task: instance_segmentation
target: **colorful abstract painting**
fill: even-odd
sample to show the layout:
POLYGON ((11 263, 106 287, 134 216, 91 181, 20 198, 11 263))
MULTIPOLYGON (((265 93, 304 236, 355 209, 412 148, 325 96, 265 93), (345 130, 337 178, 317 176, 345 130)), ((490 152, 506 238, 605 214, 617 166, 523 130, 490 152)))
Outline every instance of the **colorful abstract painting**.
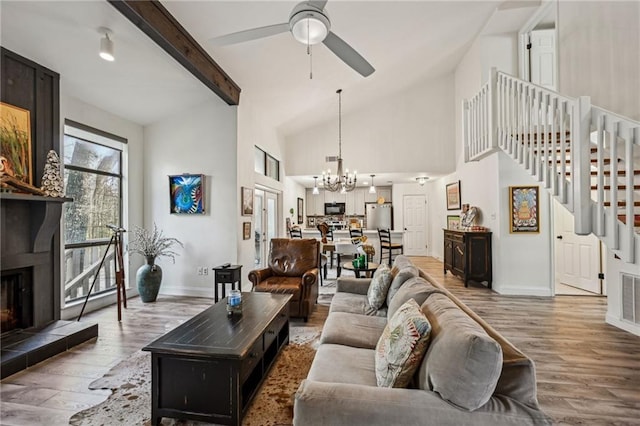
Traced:
POLYGON ((540 231, 539 214, 539 207, 538 186, 513 186, 509 188, 510 196, 510 220, 511 224, 510 233, 537 233, 540 231))
POLYGON ((204 214, 204 203, 203 192, 204 175, 198 174, 182 174, 184 175, 169 176, 170 188, 170 193, 171 213, 188 214, 204 214))

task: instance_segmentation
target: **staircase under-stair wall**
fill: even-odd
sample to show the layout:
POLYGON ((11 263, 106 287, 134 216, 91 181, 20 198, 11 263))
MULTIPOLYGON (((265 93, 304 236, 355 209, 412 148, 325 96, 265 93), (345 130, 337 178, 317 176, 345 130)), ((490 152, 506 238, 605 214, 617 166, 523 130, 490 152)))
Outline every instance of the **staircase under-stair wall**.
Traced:
POLYGON ((463 101, 463 135, 466 162, 479 161, 501 149, 541 184, 553 197, 573 214, 576 234, 585 235, 592 233, 598 237, 610 252, 607 257, 608 288, 616 287, 609 295, 609 307, 608 322, 640 335, 640 285, 634 285, 640 282, 640 123, 592 105, 588 97, 571 98, 493 69, 489 80, 473 98, 463 101))

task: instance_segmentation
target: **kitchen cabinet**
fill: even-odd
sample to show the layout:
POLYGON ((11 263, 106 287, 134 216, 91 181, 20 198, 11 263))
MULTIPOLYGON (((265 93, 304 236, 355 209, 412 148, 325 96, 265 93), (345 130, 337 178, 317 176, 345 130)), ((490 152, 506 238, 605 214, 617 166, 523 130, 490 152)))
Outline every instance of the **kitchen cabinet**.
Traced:
POLYGON ((445 275, 449 271, 463 280, 466 288, 468 285, 468 281, 483 282, 487 282, 488 288, 491 288, 492 274, 491 232, 469 232, 444 229, 444 271, 445 275))
POLYGON ((324 214, 325 191, 319 189, 319 194, 315 195, 312 193, 313 189, 306 189, 306 216, 323 216, 324 214))
POLYGON ((385 202, 392 202, 392 194, 391 187, 380 187, 378 188, 377 189, 377 198, 375 199, 379 199, 380 197, 384 198, 385 202))
POLYGON ((363 216, 365 213, 364 205, 365 201, 365 194, 369 190, 366 188, 356 188, 355 190, 347 193, 346 196, 346 214, 352 216, 357 216, 355 215, 363 216))
POLYGON ((327 203, 346 203, 346 194, 341 194, 339 191, 335 192, 325 190, 325 198, 324 202, 327 203))

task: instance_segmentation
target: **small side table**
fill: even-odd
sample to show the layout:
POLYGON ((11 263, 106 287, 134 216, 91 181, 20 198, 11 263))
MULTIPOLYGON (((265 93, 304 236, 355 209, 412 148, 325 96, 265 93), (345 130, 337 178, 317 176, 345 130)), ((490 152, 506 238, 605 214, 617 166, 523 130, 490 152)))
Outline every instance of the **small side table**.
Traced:
POLYGON ((351 262, 346 262, 342 264, 342 268, 349 270, 354 271, 356 278, 364 278, 362 274, 363 272, 368 279, 371 275, 381 264, 370 262, 367 263, 366 267, 359 268, 355 268, 351 262))
POLYGON ((221 298, 226 297, 226 283, 231 283, 232 289, 240 290, 241 284, 241 273, 242 265, 231 265, 225 268, 220 266, 212 268, 214 272, 214 300, 216 304, 219 300, 218 293, 218 285, 221 284, 221 298))

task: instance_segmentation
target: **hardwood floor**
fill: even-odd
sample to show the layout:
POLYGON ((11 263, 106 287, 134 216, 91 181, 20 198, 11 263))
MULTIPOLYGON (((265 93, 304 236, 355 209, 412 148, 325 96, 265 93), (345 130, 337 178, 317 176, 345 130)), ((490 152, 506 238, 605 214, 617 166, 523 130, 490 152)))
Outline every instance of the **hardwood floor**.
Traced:
MULTIPOLYGON (((433 258, 415 257, 413 261, 445 286, 535 361, 537 368, 538 398, 543 408, 559 425, 640 425, 640 338, 605 324, 606 298, 566 296, 546 298, 501 296, 483 287, 472 285, 466 289, 460 280, 450 274, 444 275, 442 263, 433 258)), ((122 360, 148 343, 204 309, 212 303, 211 299, 161 296, 156 304, 142 304, 138 298, 129 299, 129 307, 124 313, 122 322, 118 324, 114 305, 85 317, 98 322, 100 329, 98 339, 79 346, 0 382, 0 425, 67 425, 69 417, 77 411, 101 402, 108 396, 109 391, 88 391, 88 385, 122 360)))
POLYGON ((429 257, 413 257, 414 263, 442 284, 526 354, 534 360, 536 366, 539 402, 544 412, 552 416, 557 424, 568 425, 640 425, 640 338, 605 323, 607 298, 586 296, 558 296, 550 298, 502 296, 484 287, 471 283, 467 289, 461 280, 450 274, 444 275, 442 262, 429 257))

